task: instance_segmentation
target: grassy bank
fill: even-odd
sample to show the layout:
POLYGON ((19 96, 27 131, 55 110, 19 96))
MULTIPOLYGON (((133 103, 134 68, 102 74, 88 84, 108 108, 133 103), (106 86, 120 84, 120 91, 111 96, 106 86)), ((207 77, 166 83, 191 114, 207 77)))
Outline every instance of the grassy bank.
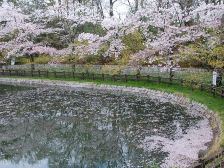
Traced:
MULTIPOLYGON (((117 85, 121 86, 146 88, 156 90, 162 91, 175 94, 184 96, 192 100, 205 105, 211 110, 217 113, 219 116, 221 120, 222 124, 222 129, 223 131, 224 129, 224 99, 219 96, 213 96, 212 94, 198 90, 192 90, 191 88, 180 86, 181 85, 158 83, 151 82, 137 81, 129 81, 125 82, 119 81, 115 81, 107 80, 109 81, 95 80, 83 80, 71 78, 64 78, 66 79, 50 77, 52 78, 27 78, 23 77, 23 78, 28 79, 35 79, 56 80, 68 81, 85 82, 91 82, 97 84, 117 85)), ((215 145, 224 147, 224 135, 222 130, 221 136, 220 143, 215 145)), ((14 77, 17 78, 21 78, 19 77, 14 77)))

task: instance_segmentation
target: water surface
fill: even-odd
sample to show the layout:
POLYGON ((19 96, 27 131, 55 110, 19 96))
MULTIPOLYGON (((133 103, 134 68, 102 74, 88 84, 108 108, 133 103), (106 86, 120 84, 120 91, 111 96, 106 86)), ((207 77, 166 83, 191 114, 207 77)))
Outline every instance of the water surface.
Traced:
POLYGON ((101 168, 142 167, 149 167, 154 164, 162 165, 169 154, 167 151, 163 151, 162 147, 149 150, 143 150, 141 143, 147 137, 159 136, 172 140, 180 138, 191 128, 201 121, 203 117, 190 115, 186 109, 178 105, 151 100, 150 98, 126 94, 122 95, 103 91, 42 88, 23 90, 25 88, 0 85, 0 167, 9 168, 24 168, 28 167, 37 168, 85 168, 94 167, 101 168))

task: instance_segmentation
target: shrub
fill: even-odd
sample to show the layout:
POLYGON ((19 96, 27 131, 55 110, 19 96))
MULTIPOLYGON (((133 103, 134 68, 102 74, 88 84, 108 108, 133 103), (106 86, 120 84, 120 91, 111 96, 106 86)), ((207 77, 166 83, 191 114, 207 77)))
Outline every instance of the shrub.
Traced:
POLYGON ((53 57, 52 61, 55 62, 65 64, 74 64, 78 62, 79 57, 76 55, 64 55, 66 56, 54 57, 53 57))
POLYGON ((100 47, 98 51, 98 54, 101 55, 102 55, 109 49, 110 45, 109 43, 103 43, 100 47))
POLYGON ((144 16, 143 15, 140 19, 140 21, 145 22, 146 22, 150 20, 148 17, 144 16))
POLYGON ((157 35, 158 33, 158 28, 154 26, 150 25, 149 25, 147 29, 148 29, 148 32, 154 34, 152 35, 157 35))
POLYGON ((179 63, 182 67, 183 65, 188 66, 197 67, 214 68, 224 68, 224 47, 222 46, 217 47, 212 50, 210 50, 201 46, 194 45, 190 45, 180 52, 181 59, 180 59, 179 63))
POLYGON ((75 46, 84 46, 82 45, 87 46, 89 45, 88 40, 84 40, 80 41, 79 40, 75 40, 74 42, 75 46))
POLYGON ((88 33, 95 34, 101 36, 105 36, 106 34, 106 30, 104 29, 103 28, 100 24, 95 24, 88 22, 86 22, 86 23, 78 25, 77 27, 73 28, 73 32, 74 30, 75 34, 88 33))
POLYGON ((102 56, 96 55, 88 55, 84 57, 83 57, 82 61, 83 59, 83 63, 88 64, 98 64, 100 61, 100 57, 102 56))
POLYGON ((133 53, 135 53, 139 51, 144 49, 145 48, 144 43, 143 36, 137 31, 134 32, 124 36, 122 39, 122 41, 125 45, 127 49, 131 51, 133 53))
POLYGON ((4 58, 3 54, 4 53, 0 52, 0 60, 3 60, 4 58))
POLYGON ((17 36, 19 32, 16 28, 15 30, 14 30, 10 33, 7 34, 0 38, 0 42, 8 42, 12 40, 17 37, 17 36))
POLYGON ((53 18, 47 22, 46 27, 49 28, 63 28, 62 20, 63 22, 67 22, 69 21, 64 19, 64 18, 55 17, 53 18))
POLYGON ((16 64, 30 64, 31 62, 30 58, 28 57, 19 57, 17 58, 16 59, 16 64))
POLYGON ((72 55, 68 56, 65 56, 58 58, 58 62, 65 64, 103 64, 103 59, 104 57, 100 55, 85 55, 81 56, 77 55, 72 55))
POLYGON ((123 67, 121 66, 106 65, 102 66, 102 70, 101 68, 102 73, 106 74, 117 75, 121 73, 123 67))
POLYGON ((219 46, 215 48, 211 51, 211 52, 208 62, 208 64, 212 66, 213 67, 220 68, 224 68, 224 46, 219 46))
POLYGON ((121 54, 118 60, 115 60, 115 63, 121 65, 127 65, 129 62, 131 53, 133 52, 129 51, 131 50, 125 49, 121 51, 121 54))
POLYGON ((48 64, 48 62, 50 62, 52 58, 48 55, 41 55, 39 56, 34 58, 34 63, 37 64, 48 64))
POLYGON ((34 43, 42 43, 48 46, 53 47, 60 50, 61 49, 68 47, 68 46, 67 42, 64 42, 61 38, 62 35, 55 33, 43 33, 34 38, 34 43))

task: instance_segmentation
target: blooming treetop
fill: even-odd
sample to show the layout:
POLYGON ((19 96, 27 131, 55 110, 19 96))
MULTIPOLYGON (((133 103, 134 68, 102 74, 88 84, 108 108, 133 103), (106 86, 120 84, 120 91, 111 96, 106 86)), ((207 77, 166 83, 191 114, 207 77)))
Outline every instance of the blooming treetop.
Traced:
POLYGON ((103 18, 98 11, 97 7, 88 2, 85 4, 70 0, 60 2, 56 0, 56 4, 50 5, 43 9, 38 9, 28 14, 12 4, 4 1, 0 8, 0 52, 4 53, 6 57, 17 57, 25 55, 40 54, 47 54, 53 56, 69 55, 73 54, 84 55, 96 55, 103 44, 107 43, 109 46, 107 51, 102 55, 119 57, 121 53, 126 47, 122 40, 124 36, 137 30, 144 36, 146 50, 133 53, 133 58, 141 57, 146 58, 142 55, 152 55, 146 52, 152 53, 169 54, 173 52, 173 48, 177 45, 183 44, 190 41, 193 41, 201 37, 208 37, 204 28, 218 28, 221 24, 221 19, 224 14, 224 4, 207 4, 202 2, 189 8, 183 8, 178 1, 173 2, 167 1, 162 5, 158 5, 158 1, 145 1, 145 7, 139 9, 133 13, 131 13, 123 20, 113 17, 107 17, 103 18), (66 35, 62 35, 62 38, 69 38, 70 44, 65 48, 59 50, 45 43, 39 42, 35 42, 34 38, 42 34, 56 33, 60 33, 66 31, 66 35), (106 31, 105 35, 101 36, 92 33, 84 32, 74 36, 72 32, 77 26, 86 23, 99 24, 106 31), (56 18, 58 19, 62 26, 56 28, 47 26, 47 24, 56 18), (74 44, 74 40, 83 41, 88 41, 88 44, 78 46, 74 44), (10 37, 5 40, 9 35, 10 37))

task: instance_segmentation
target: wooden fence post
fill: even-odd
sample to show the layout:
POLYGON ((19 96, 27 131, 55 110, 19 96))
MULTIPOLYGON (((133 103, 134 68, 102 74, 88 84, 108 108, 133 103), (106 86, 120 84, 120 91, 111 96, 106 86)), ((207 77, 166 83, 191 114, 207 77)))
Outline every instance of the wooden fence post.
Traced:
POLYGON ((171 75, 169 78, 169 83, 172 84, 173 79, 171 75))
POLYGON ((180 81, 181 86, 183 86, 184 82, 182 78, 180 81))
POLYGON ((214 97, 215 96, 215 92, 214 94, 215 90, 215 86, 214 85, 210 85, 210 91, 214 97))
POLYGON ((72 77, 75 78, 75 72, 73 70, 72 75, 72 77))
POLYGON ((221 97, 224 98, 224 88, 222 88, 221 93, 221 97))
POLYGON ((114 83, 115 81, 115 75, 112 75, 112 79, 114 83))
POLYGON ((216 86, 213 86, 212 89, 212 93, 214 97, 216 94, 216 86))
POLYGON ((194 85, 194 81, 192 80, 190 83, 191 90, 193 91, 194 90, 194 86, 192 85, 194 85))
POLYGON ((150 75, 147 75, 147 80, 149 83, 150 79, 150 75))
POLYGON ((40 78, 40 70, 38 70, 38 75, 40 78))
POLYGON ((49 77, 49 73, 47 69, 46 74, 47 79, 49 77))
POLYGON ((54 73, 54 77, 57 78, 57 75, 55 70, 54 73))
POLYGON ((102 79, 104 82, 104 78, 105 78, 103 73, 102 75, 102 79))
POLYGON ((204 90, 204 86, 202 82, 200 85, 200 90, 203 91, 204 90))
POLYGON ((89 79, 90 79, 90 75, 91 75, 87 69, 86 72, 86 78, 89 79))
POLYGON ((63 73, 63 77, 66 78, 66 74, 64 70, 63 73))
POLYGON ((159 75, 158 80, 158 82, 161 83, 161 77, 159 75))
POLYGON ((139 81, 139 74, 136 74, 136 81, 139 81))
POLYGON ((127 74, 125 74, 125 82, 127 82, 128 81, 127 76, 127 74))

